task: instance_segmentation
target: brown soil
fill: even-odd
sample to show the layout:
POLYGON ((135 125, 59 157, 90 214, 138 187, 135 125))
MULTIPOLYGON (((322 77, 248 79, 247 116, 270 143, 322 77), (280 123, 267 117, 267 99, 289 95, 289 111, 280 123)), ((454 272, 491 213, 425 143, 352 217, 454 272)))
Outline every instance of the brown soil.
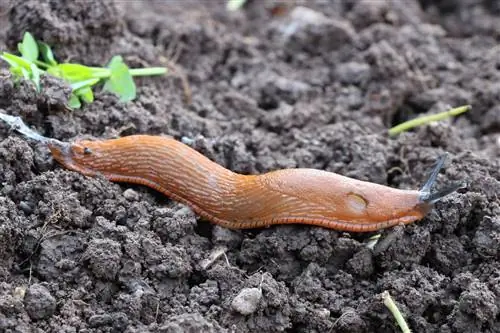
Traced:
POLYGON ((307 226, 277 226, 266 229, 230 231, 201 220, 183 206, 145 187, 111 183, 101 178, 90 178, 60 168, 46 149, 24 140, 0 124, 0 332, 400 332, 394 320, 381 301, 381 292, 390 291, 414 332, 500 332, 500 19, 500 7, 496 1, 439 1, 415 0, 304 2, 314 13, 298 12, 290 1, 280 8, 277 1, 249 1, 242 11, 227 13, 224 1, 84 1, 26 0, 0 5, 0 50, 13 50, 25 30, 54 47, 57 59, 100 66, 119 53, 131 67, 175 65, 173 76, 138 79, 138 100, 123 105, 113 95, 97 92, 95 102, 71 113, 63 107, 70 90, 56 79, 43 78, 43 92, 37 95, 29 82, 14 84, 6 69, 0 73, 0 112, 18 115, 43 134, 66 141, 84 137, 101 139, 137 133, 163 134, 194 139, 195 147, 227 168, 242 173, 259 173, 281 168, 302 167, 322 169, 399 188, 419 189, 435 160, 447 150, 451 161, 438 180, 440 185, 463 179, 469 184, 466 192, 445 197, 422 222, 385 231, 373 251, 364 246, 370 235, 351 234, 307 226), (471 103, 472 111, 456 119, 426 126, 391 139, 386 129, 411 117, 471 103), (202 263, 223 246, 228 250, 207 267, 202 263), (192 101, 183 84, 181 72, 188 78, 192 101))

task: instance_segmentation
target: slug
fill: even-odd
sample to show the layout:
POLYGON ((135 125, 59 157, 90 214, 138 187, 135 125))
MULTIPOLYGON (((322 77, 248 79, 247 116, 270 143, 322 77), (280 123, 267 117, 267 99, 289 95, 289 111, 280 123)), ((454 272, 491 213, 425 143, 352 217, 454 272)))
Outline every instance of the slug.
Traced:
POLYGON ((188 146, 170 137, 138 135, 103 141, 80 141, 69 143, 43 137, 17 122, 17 130, 30 138, 47 144, 55 160, 68 169, 90 176, 102 175, 110 181, 134 183, 147 186, 167 196, 192 208, 196 214, 216 224, 232 229, 265 227, 277 224, 305 224, 351 232, 370 232, 401 224, 408 224, 421 219, 428 213, 435 201, 463 186, 462 184, 453 185, 439 192, 430 192, 447 155, 440 158, 429 179, 421 190, 403 190, 350 178, 330 172, 313 169, 284 169, 257 175, 244 175, 233 172, 219 165, 188 146))

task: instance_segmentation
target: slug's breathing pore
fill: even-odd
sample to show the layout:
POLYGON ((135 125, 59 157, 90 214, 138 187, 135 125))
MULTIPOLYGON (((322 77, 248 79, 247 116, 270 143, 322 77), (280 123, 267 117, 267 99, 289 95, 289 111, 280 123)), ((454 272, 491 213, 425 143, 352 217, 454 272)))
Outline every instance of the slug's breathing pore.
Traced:
POLYGON ((78 141, 72 144, 30 134, 29 129, 20 132, 35 140, 47 144, 55 160, 65 167, 88 176, 101 175, 112 181, 135 183, 150 187, 190 207, 200 216, 224 227, 235 229, 263 227, 278 224, 310 224, 343 231, 360 232, 374 231, 400 224, 407 224, 422 219, 428 212, 435 201, 462 186, 456 185, 435 193, 430 192, 440 170, 444 166, 445 156, 440 158, 429 179, 420 191, 407 191, 345 177, 334 173, 312 169, 287 169, 274 171, 259 175, 243 175, 235 173, 215 163, 188 146, 169 137, 138 135, 129 136, 118 139, 99 141, 78 141))

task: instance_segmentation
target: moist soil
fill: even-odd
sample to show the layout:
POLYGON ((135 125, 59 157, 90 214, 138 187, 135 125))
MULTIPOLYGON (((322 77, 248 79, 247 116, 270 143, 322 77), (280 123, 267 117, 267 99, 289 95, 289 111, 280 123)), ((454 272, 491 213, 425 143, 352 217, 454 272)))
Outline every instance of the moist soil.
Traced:
POLYGON ((146 187, 112 183, 101 177, 91 178, 66 170, 53 161, 47 148, 25 140, 0 124, 0 332, 401 332, 382 300, 381 294, 388 290, 414 332, 500 332, 500 7, 496 1, 370 1, 301 2, 249 1, 241 11, 227 12, 224 1, 87 1, 71 2, 45 0, 2 2, 0 21, 0 49, 14 51, 25 30, 52 46, 58 60, 104 66, 113 55, 122 55, 130 67, 168 66, 169 76, 137 79, 138 99, 122 104, 116 96, 97 90, 94 102, 72 112, 65 107, 71 89, 55 78, 43 77, 39 94, 30 82, 14 82, 6 67, 0 74, 0 112, 17 115, 42 134, 62 140, 103 139, 140 133, 171 136, 189 143, 211 159, 236 172, 252 175, 278 169, 302 167, 321 169, 402 189, 419 189, 436 160, 446 151, 451 157, 438 179, 439 187, 465 179, 468 188, 439 200, 431 214, 415 224, 387 229, 373 248, 366 246, 371 234, 346 233, 306 225, 291 225, 239 231, 228 230, 200 219, 184 206, 146 187), (390 139, 387 128, 416 116, 434 113, 468 103, 473 109, 458 118, 424 126, 390 139))

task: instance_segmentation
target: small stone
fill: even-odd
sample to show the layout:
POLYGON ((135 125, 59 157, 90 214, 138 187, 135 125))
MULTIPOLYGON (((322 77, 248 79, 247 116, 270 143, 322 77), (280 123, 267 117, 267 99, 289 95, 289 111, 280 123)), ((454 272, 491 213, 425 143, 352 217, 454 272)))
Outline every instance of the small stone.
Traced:
POLYGON ((24 300, 24 304, 29 316, 34 320, 43 319, 52 316, 56 308, 56 302, 55 298, 51 295, 48 289, 43 286, 39 284, 35 284, 30 286, 26 293, 24 300))
POLYGON ((24 201, 20 201, 19 206, 19 207, 24 213, 28 215, 32 214, 33 210, 33 209, 32 205, 28 202, 24 201))
POLYGON ((260 301, 262 297, 262 293, 261 289, 257 288, 244 288, 234 299, 231 305, 234 310, 239 313, 243 315, 247 315, 251 314, 256 311, 260 301))
POLYGON ((306 7, 300 6, 296 6, 290 13, 290 17, 295 21, 305 25, 307 24, 314 25, 320 25, 328 22, 328 17, 321 13, 312 9, 306 7))
POLYGON ((139 194, 134 190, 129 188, 123 192, 123 196, 129 201, 133 202, 134 201, 139 201, 139 194))
POLYGON ((352 62, 348 62, 339 65, 336 70, 337 79, 341 81, 342 83, 356 85, 366 83, 369 79, 371 74, 369 65, 365 63, 352 62))
POLYGON ((348 21, 338 18, 328 17, 321 13, 309 8, 301 6, 297 6, 291 12, 285 24, 281 29, 282 33, 290 39, 287 46, 293 49, 297 49, 326 51, 326 52, 339 49, 343 45, 350 42, 355 39, 356 33, 355 29, 348 21))

